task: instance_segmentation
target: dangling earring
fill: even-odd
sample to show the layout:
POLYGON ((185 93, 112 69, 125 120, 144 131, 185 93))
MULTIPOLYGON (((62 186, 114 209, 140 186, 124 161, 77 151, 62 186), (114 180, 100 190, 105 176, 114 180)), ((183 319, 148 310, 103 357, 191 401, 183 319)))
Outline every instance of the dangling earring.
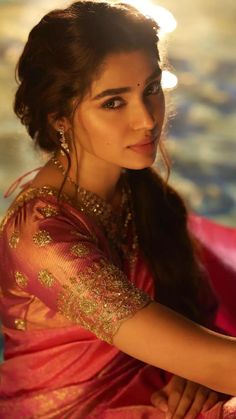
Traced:
POLYGON ((59 139, 61 146, 61 151, 60 149, 61 155, 63 155, 64 157, 65 153, 63 150, 64 150, 68 153, 70 152, 68 144, 65 137, 64 127, 61 127, 58 131, 59 135, 59 139))

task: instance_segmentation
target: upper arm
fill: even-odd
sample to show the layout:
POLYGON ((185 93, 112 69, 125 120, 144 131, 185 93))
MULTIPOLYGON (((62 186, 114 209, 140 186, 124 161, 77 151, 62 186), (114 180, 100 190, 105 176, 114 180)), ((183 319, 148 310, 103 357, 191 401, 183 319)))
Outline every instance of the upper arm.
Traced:
POLYGON ((133 315, 151 301, 150 297, 131 283, 122 271, 108 260, 105 254, 98 246, 91 235, 78 225, 76 227, 67 220, 60 216, 56 216, 51 218, 40 220, 26 226, 21 231, 17 247, 11 250, 12 258, 12 275, 18 286, 38 298, 53 311, 58 312, 68 319, 73 324, 77 324, 85 328, 107 342, 111 343, 114 335, 123 321, 133 315))

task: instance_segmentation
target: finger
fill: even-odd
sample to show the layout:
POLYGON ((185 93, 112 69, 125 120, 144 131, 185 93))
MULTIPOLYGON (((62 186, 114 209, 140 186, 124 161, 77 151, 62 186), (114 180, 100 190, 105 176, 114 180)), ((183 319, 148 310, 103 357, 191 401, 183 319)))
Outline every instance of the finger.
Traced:
POLYGON ((195 419, 202 410, 203 407, 210 394, 210 390, 207 388, 203 386, 198 387, 198 388, 194 398, 193 402, 188 411, 185 417, 185 419, 195 419))
POLYGON ((168 405, 169 414, 167 415, 167 419, 171 418, 177 407, 180 401, 185 390, 187 384, 187 380, 183 380, 183 378, 182 377, 174 376, 171 385, 171 390, 169 394, 168 405))
MULTIPOLYGON (((176 416, 173 416, 180 405, 183 398, 183 394, 185 394, 177 390, 174 391, 173 390, 169 397, 168 404, 168 408, 169 412, 167 416, 167 419, 169 419, 176 416)), ((182 417, 181 415, 180 417, 182 417)))
POLYGON ((151 401, 153 405, 164 412, 167 412, 168 410, 168 403, 166 395, 165 395, 164 391, 160 391, 153 393, 151 397, 151 401))
POLYGON ((172 418, 175 419, 185 418, 185 416, 187 412, 192 404, 195 397, 195 395, 199 386, 198 384, 188 381, 186 385, 185 389, 179 402, 175 409, 176 410, 171 410, 172 409, 172 405, 168 405, 170 410, 172 414, 172 418))
POLYGON ((208 410, 212 407, 218 402, 219 398, 219 394, 217 392, 211 391, 209 395, 207 400, 205 402, 202 409, 202 412, 204 412, 208 410))

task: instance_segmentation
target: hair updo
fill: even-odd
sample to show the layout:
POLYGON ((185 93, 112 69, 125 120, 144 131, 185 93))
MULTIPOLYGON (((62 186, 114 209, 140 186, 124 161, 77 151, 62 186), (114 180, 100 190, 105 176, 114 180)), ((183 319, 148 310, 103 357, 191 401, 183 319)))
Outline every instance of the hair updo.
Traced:
POLYGON ((155 21, 145 16, 131 6, 123 3, 113 4, 107 2, 77 1, 64 10, 54 10, 44 16, 41 20, 31 31, 17 67, 17 77, 19 85, 15 98, 14 111, 26 127, 29 134, 41 148, 47 151, 55 151, 59 146, 55 132, 48 120, 48 115, 52 114, 55 120, 64 116, 69 118, 73 113, 72 101, 76 98, 77 105, 88 90, 102 63, 106 56, 111 53, 143 49, 152 53, 159 59, 157 47, 158 38, 157 34, 158 26, 155 21))

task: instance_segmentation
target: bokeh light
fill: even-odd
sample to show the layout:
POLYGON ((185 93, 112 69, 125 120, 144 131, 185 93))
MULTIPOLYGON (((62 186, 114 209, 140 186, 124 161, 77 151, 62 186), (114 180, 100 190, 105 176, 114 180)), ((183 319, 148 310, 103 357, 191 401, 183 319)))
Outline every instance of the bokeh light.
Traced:
POLYGON ((173 89, 177 86, 178 82, 178 79, 176 75, 167 70, 163 70, 162 75, 162 85, 163 89, 173 89))
POLYGON ((171 32, 175 30, 177 26, 177 22, 175 18, 171 12, 167 9, 161 6, 158 6, 147 0, 143 1, 144 0, 126 0, 126 3, 130 4, 138 9, 144 14, 154 18, 160 27, 160 34, 159 32, 160 37, 164 36, 167 33, 171 32))

